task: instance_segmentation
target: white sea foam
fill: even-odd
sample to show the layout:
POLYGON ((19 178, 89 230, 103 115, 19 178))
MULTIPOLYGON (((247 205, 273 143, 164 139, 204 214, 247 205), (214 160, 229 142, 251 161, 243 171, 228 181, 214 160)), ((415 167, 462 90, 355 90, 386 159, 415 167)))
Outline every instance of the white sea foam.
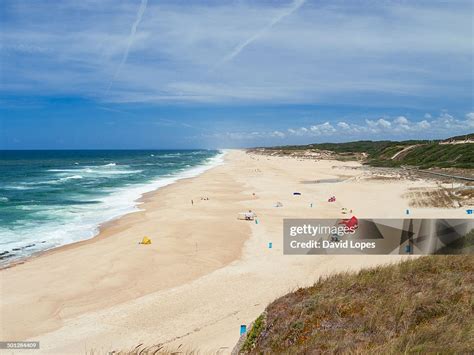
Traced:
POLYGON ((24 185, 24 188, 19 187, 15 187, 15 189, 19 189, 20 190, 33 188, 44 185, 54 185, 66 182, 70 180, 75 180, 85 178, 81 175, 71 175, 63 173, 61 174, 57 174, 60 176, 64 176, 58 179, 53 179, 41 181, 26 182, 22 182, 21 185, 24 185))
POLYGON ((83 176, 79 175, 73 175, 71 176, 67 176, 59 179, 59 181, 66 181, 70 180, 83 179, 83 176))
POLYGON ((72 172, 80 170, 76 168, 74 169, 49 169, 46 171, 53 172, 72 172))
POLYGON ((88 175, 91 176, 97 175, 100 176, 118 175, 135 174, 140 173, 144 170, 123 170, 128 166, 118 166, 123 169, 111 169, 117 166, 113 162, 114 165, 107 164, 107 165, 90 167, 67 169, 51 169, 47 171, 52 172, 56 172, 58 176, 66 176, 72 173, 77 175, 74 176, 79 176, 79 174, 83 174, 82 178, 88 175))
POLYGON ((34 187, 30 186, 26 186, 22 184, 23 185, 7 185, 3 187, 4 189, 11 190, 23 190, 34 189, 34 187))
POLYGON ((91 172, 93 173, 91 174, 104 175, 112 175, 131 174, 135 174, 143 172, 143 170, 118 170, 104 171, 96 170, 91 172))

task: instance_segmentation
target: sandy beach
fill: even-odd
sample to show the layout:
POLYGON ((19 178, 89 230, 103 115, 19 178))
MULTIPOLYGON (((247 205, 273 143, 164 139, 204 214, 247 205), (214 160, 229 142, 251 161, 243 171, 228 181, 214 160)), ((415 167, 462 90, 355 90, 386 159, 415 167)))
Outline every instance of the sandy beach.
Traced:
POLYGON ((350 208, 359 218, 404 217, 408 207, 412 217, 452 217, 465 218, 465 208, 410 208, 406 194, 413 189, 430 189, 438 186, 431 180, 370 179, 370 172, 360 168, 360 163, 325 160, 316 161, 249 154, 243 151, 227 151, 224 163, 196 177, 183 180, 145 195, 139 211, 105 224, 96 238, 56 249, 0 271, 0 291, 1 339, 10 341, 30 339, 40 342, 41 350, 34 353, 82 354, 92 350, 100 353, 131 348, 141 343, 152 345, 162 343, 170 347, 229 353, 239 338, 240 324, 250 324, 272 300, 298 287, 311 285, 322 276, 341 271, 354 271, 361 268, 401 260, 401 256, 284 256, 282 250, 282 218, 310 218, 341 217, 341 207, 350 208), (258 222, 237 220, 236 215, 249 209, 257 213, 258 222), (146 235, 152 239, 152 245, 140 245, 139 241, 146 235), (328 203, 327 198, 337 196, 336 203, 328 203), (273 207, 278 200, 284 205, 280 208, 273 207), (301 196, 292 196, 295 191, 301 192, 301 196), (273 242, 273 249, 268 248, 268 242, 273 242))

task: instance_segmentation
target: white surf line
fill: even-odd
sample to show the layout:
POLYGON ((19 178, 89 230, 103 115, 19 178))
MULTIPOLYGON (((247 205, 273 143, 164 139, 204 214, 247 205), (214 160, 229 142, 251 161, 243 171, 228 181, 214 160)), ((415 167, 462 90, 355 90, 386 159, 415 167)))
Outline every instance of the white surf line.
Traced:
POLYGON ((137 13, 136 19, 131 28, 126 49, 123 55, 122 59, 117 68, 113 77, 110 82, 106 91, 106 95, 109 92, 117 76, 126 62, 127 61, 130 49, 133 43, 137 28, 141 21, 144 13, 146 9, 148 0, 141 0, 141 3, 137 13))
POLYGON ((249 45, 270 30, 277 24, 286 17, 289 16, 300 8, 304 4, 306 0, 294 0, 292 6, 291 6, 274 18, 264 27, 257 32, 249 38, 236 46, 233 50, 220 61, 215 67, 218 67, 225 63, 230 61, 234 58, 243 50, 249 45))

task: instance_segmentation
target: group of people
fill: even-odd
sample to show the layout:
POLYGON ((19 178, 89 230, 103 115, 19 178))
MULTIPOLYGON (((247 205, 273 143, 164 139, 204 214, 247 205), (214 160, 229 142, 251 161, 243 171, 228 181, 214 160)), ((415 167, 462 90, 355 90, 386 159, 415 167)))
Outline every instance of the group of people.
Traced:
POLYGON ((253 220, 255 216, 254 212, 251 210, 249 210, 249 211, 245 213, 245 220, 253 220))
MULTIPOLYGON (((203 201, 208 201, 209 199, 209 197, 201 197, 200 200, 203 201)), ((191 204, 194 205, 194 201, 195 200, 191 199, 191 204)))

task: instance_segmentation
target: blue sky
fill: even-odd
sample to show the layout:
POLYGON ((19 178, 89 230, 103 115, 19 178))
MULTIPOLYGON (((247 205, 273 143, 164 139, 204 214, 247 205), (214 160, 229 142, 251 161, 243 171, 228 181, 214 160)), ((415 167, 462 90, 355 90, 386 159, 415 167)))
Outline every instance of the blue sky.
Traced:
POLYGON ((371 139, 442 138, 474 131, 472 1, 322 1, 318 0, 216 1, 107 0, 53 1, 3 0, 0 4, 1 37, 0 42, 0 149, 125 148, 218 148, 371 139))

